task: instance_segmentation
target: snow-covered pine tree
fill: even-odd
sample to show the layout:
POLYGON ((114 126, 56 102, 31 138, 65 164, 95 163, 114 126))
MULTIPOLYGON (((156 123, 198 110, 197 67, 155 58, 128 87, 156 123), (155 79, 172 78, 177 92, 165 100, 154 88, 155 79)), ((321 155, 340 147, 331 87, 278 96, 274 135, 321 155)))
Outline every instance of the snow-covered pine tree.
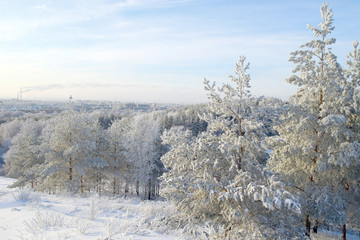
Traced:
POLYGON ((260 100, 250 98, 249 91, 250 76, 246 73, 249 65, 245 62, 245 57, 241 57, 235 68, 235 76, 230 76, 231 83, 225 84, 220 88, 216 89, 214 84, 205 79, 204 82, 210 102, 210 112, 201 116, 208 124, 206 131, 201 133, 194 139, 188 131, 180 135, 181 129, 177 128, 164 132, 163 141, 171 146, 171 150, 161 158, 168 170, 163 176, 162 195, 171 200, 177 205, 178 209, 202 222, 212 222, 216 228, 226 224, 225 236, 229 238, 245 238, 250 239, 269 238, 281 235, 290 237, 296 234, 296 229, 292 228, 292 214, 288 214, 288 211, 299 212, 299 206, 296 199, 288 192, 282 190, 283 184, 278 181, 268 172, 264 170, 267 158, 266 150, 262 144, 268 130, 260 120, 264 120, 265 110, 259 105, 260 100))
POLYGON ((89 153, 90 157, 86 161, 87 165, 84 176, 86 181, 86 190, 96 189, 97 194, 101 194, 105 183, 102 178, 106 175, 106 170, 109 166, 109 163, 107 162, 105 157, 108 150, 107 145, 106 137, 106 133, 99 122, 99 118, 95 115, 85 113, 86 117, 85 119, 87 123, 85 127, 88 127, 90 131, 90 135, 91 139, 88 139, 93 143, 95 143, 95 148, 91 148, 89 153))
MULTIPOLYGON (((347 95, 353 108, 347 120, 347 126, 351 129, 352 133, 349 143, 345 143, 343 146, 346 150, 346 157, 352 159, 350 166, 345 174, 347 176, 347 180, 345 184, 347 208, 346 207, 347 222, 349 226, 360 231, 360 187, 359 183, 360 175, 360 55, 359 42, 354 40, 353 47, 353 51, 348 54, 347 59, 348 68, 344 70, 348 81, 348 88, 347 95)), ((343 231, 343 237, 346 236, 346 231, 343 231)), ((346 230, 346 225, 344 225, 342 230, 346 230)))
POLYGON ((125 197, 129 190, 130 173, 129 168, 130 170, 130 165, 126 160, 124 154, 125 149, 122 145, 123 137, 124 125, 121 120, 115 120, 111 125, 105 132, 105 138, 108 146, 104 150, 104 156, 109 165, 106 169, 106 173, 111 183, 111 187, 113 195, 118 194, 120 185, 120 179, 125 183, 124 190, 125 197))
POLYGON ((106 161, 96 156, 96 129, 97 125, 93 121, 86 113, 75 111, 70 101, 69 108, 53 119, 51 123, 46 126, 43 132, 41 149, 45 159, 45 165, 42 174, 44 181, 43 187, 52 188, 58 186, 63 189, 73 192, 84 192, 86 174, 89 169, 103 167, 107 165, 106 161))
MULTIPOLYGON (((279 174, 284 182, 288 182, 289 192, 301 194, 303 212, 306 223, 306 235, 310 235, 310 221, 313 221, 313 231, 317 231, 319 221, 324 221, 329 224, 346 224, 347 220, 346 212, 347 200, 354 192, 356 184, 353 183, 359 180, 359 142, 354 137, 354 129, 350 126, 356 110, 356 102, 354 98, 354 81, 348 81, 342 67, 338 64, 336 56, 332 52, 330 46, 335 43, 335 39, 327 37, 333 30, 333 13, 326 3, 321 6, 321 13, 322 21, 318 27, 308 26, 316 38, 302 45, 300 50, 291 53, 290 61, 296 64, 294 75, 287 79, 288 82, 299 87, 296 93, 291 99, 293 106, 283 117, 283 121, 277 129, 281 136, 275 138, 276 145, 270 162, 271 170, 279 174)), ((352 71, 351 75, 356 76, 356 72, 352 71)))
POLYGON ((9 187, 23 187, 28 184, 30 184, 31 188, 34 188, 36 184, 38 175, 44 161, 44 160, 40 153, 39 149, 40 141, 39 137, 44 126, 44 121, 36 121, 29 119, 24 121, 20 131, 11 141, 11 148, 6 152, 5 156, 5 160, 8 165, 9 163, 7 176, 12 177, 18 179, 9 187))

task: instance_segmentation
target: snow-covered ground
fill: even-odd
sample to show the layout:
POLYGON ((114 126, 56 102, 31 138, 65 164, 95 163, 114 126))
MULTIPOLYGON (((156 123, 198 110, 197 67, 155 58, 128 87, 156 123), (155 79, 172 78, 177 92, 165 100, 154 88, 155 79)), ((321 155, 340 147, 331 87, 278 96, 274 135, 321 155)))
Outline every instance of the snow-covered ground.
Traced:
POLYGON ((24 190, 12 189, 6 187, 14 181, 12 179, 0 177, 0 239, 55 239, 59 240, 66 239, 86 239, 103 240, 118 239, 135 240, 139 239, 150 240, 174 240, 181 239, 177 233, 171 230, 172 235, 168 235, 168 230, 166 226, 160 226, 161 218, 175 211, 174 207, 166 202, 154 201, 142 201, 134 199, 112 199, 108 197, 91 196, 89 197, 82 197, 51 195, 24 190))
MULTIPOLYGON (((57 195, 50 195, 26 190, 12 189, 6 188, 15 180, 8 178, 0 177, 0 240, 10 239, 43 240, 54 239, 58 240, 73 239, 80 240, 84 239, 89 240, 116 240, 120 239, 133 240, 171 240, 192 239, 192 237, 182 235, 182 230, 173 230, 167 226, 163 220, 167 216, 176 215, 174 206, 166 202, 156 201, 142 201, 135 199, 126 199, 120 198, 114 199, 107 197, 92 196, 88 197, 80 197, 57 195)), ((332 232, 322 231, 317 236, 313 235, 312 240, 320 240, 341 239, 341 232, 332 232)), ((353 233, 347 236, 347 240, 360 240, 360 238, 357 234, 353 233)), ((199 239, 205 239, 200 236, 199 239)))

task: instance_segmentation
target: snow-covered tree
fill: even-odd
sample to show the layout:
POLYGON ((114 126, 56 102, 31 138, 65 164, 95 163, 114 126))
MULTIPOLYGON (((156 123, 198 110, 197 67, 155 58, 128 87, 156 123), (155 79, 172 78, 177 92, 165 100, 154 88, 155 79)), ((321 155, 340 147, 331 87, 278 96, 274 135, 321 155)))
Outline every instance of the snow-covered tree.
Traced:
POLYGON ((106 161, 96 155, 96 130, 97 124, 83 112, 76 112, 70 105, 69 108, 56 118, 44 129, 42 137, 42 144, 41 149, 45 159, 45 165, 42 174, 46 184, 50 187, 58 185, 70 191, 79 192, 83 192, 86 172, 90 169, 103 167, 107 165, 106 161))
POLYGON ((27 119, 29 120, 24 121, 21 129, 19 133, 12 139, 11 144, 11 148, 6 152, 5 156, 5 160, 8 165, 9 163, 7 176, 17 178, 17 180, 11 187, 25 186, 27 184, 31 184, 31 187, 34 188, 36 183, 39 172, 42 166, 44 160, 39 151, 40 139, 39 137, 44 126, 44 122, 35 121, 31 119, 27 119))
POLYGON ((360 187, 359 183, 360 175, 360 165, 359 161, 360 157, 360 150, 359 146, 360 140, 360 49, 358 48, 359 42, 355 41, 353 44, 354 50, 347 55, 348 60, 347 62, 348 68, 344 71, 348 80, 348 94, 352 101, 353 110, 347 120, 347 126, 351 129, 352 133, 351 139, 354 144, 348 144, 348 149, 351 148, 352 159, 355 164, 351 164, 351 166, 345 174, 348 176, 348 181, 345 185, 347 206, 346 210, 347 218, 347 222, 351 228, 352 227, 360 231, 360 187))
POLYGON ((111 125, 105 132, 106 148, 103 152, 104 158, 109 164, 106 169, 106 173, 111 183, 111 188, 114 195, 119 193, 120 180, 125 183, 124 190, 125 197, 128 192, 128 185, 130 180, 129 169, 129 164, 126 160, 124 154, 124 147, 122 146, 124 126, 122 120, 115 120, 111 125))
MULTIPOLYGON (((316 38, 302 45, 300 50, 291 53, 290 61, 296 64, 294 75, 287 79, 288 82, 299 87, 296 93, 291 99, 293 106, 283 117, 283 121, 277 129, 281 136, 275 138, 276 145, 270 162, 271 170, 279 174, 284 182, 288 183, 290 192, 301 194, 303 212, 306 223, 306 234, 310 235, 310 221, 313 221, 313 228, 316 233, 319 221, 344 225, 347 221, 346 211, 347 199, 354 193, 359 177, 359 161, 360 145, 352 126, 354 115, 358 110, 354 84, 356 80, 357 72, 356 67, 347 74, 355 77, 350 82, 346 77, 346 72, 339 64, 336 57, 331 50, 330 46, 335 43, 335 39, 328 36, 333 30, 333 14, 327 3, 321 6, 321 15, 323 20, 318 27, 308 26, 316 38)), ((355 60, 353 66, 357 65, 355 60)))
POLYGON ((140 190, 141 186, 143 190, 143 197, 149 199, 154 195, 154 188, 156 185, 157 172, 159 171, 160 147, 161 121, 162 121, 161 116, 163 116, 156 113, 143 114, 139 114, 125 120, 125 128, 122 143, 125 149, 125 158, 128 163, 130 172, 132 176, 132 180, 135 184, 136 194, 140 196, 140 190))
POLYGON ((205 131, 208 124, 198 116, 207 111, 207 106, 204 104, 198 104, 194 105, 185 106, 181 108, 172 109, 168 111, 164 118, 162 125, 164 129, 169 129, 174 126, 183 126, 187 129, 191 130, 192 133, 195 137, 199 133, 205 131))
MULTIPOLYGON (((11 146, 11 142, 12 138, 16 136, 19 132, 23 123, 24 122, 17 119, 15 119, 15 120, 1 124, 0 127, 0 160, 2 164, 2 155, 8 151, 11 146)), ((3 170, 5 174, 8 172, 11 166, 11 162, 5 162, 5 165, 2 170, 3 170)))
POLYGON ((89 127, 90 131, 91 142, 95 143, 95 148, 90 149, 91 161, 87 167, 84 177, 85 177, 87 190, 91 191, 93 188, 99 194, 101 194, 105 187, 106 183, 107 170, 109 167, 109 163, 107 160, 107 154, 109 151, 109 147, 106 130, 103 129, 99 121, 97 116, 93 114, 86 114, 86 120, 89 124, 85 126, 89 127))
POLYGON ((268 155, 262 143, 268 131, 263 123, 265 109, 259 105, 260 100, 250 98, 249 89, 250 76, 246 72, 249 66, 245 61, 245 57, 241 57, 235 68, 235 76, 230 76, 231 83, 224 84, 221 88, 216 89, 214 84, 205 79, 204 82, 210 102, 210 112, 201 116, 208 124, 206 131, 200 134, 194 139, 188 131, 180 135, 181 129, 176 128, 165 132, 163 136, 164 143, 171 145, 171 150, 161 158, 168 170, 163 176, 162 195, 172 200, 182 212, 188 215, 193 215, 202 222, 211 221, 218 226, 226 225, 225 236, 233 238, 269 238, 278 236, 280 230, 283 236, 291 236, 296 233, 296 229, 291 229, 292 216, 283 213, 288 211, 299 212, 299 206, 296 199, 288 192, 283 190, 283 184, 275 179, 270 173, 264 170, 268 155))

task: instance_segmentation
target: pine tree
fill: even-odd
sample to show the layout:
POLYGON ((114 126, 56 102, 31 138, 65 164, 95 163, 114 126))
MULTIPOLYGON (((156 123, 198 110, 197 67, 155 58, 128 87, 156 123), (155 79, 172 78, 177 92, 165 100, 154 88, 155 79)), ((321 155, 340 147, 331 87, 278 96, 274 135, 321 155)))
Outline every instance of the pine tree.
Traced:
POLYGON ((130 179, 129 173, 129 169, 130 165, 126 160, 124 154, 125 150, 123 144, 122 146, 124 128, 122 120, 115 120, 111 125, 106 131, 106 137, 107 146, 104 152, 105 158, 109 165, 107 168, 107 173, 112 183, 112 191, 113 195, 118 194, 119 184, 119 178, 121 177, 125 183, 125 187, 124 191, 125 197, 129 191, 128 187, 130 179))
POLYGON ((245 57, 241 57, 235 68, 235 76, 230 76, 231 83, 225 84, 220 88, 216 89, 214 84, 210 85, 208 80, 204 80, 205 88, 208 92, 210 111, 201 118, 208 123, 207 130, 194 138, 188 131, 178 137, 181 130, 177 128, 164 132, 163 141, 171 146, 171 150, 161 158, 169 171, 163 175, 163 182, 162 195, 172 200, 180 210, 189 216, 194 215, 196 219, 204 222, 211 221, 217 226, 226 225, 225 236, 230 238, 269 238, 278 236, 280 229, 289 228, 281 234, 291 237, 297 231, 291 227, 292 217, 287 211, 299 212, 299 206, 295 197, 282 189, 283 184, 275 179, 265 168, 268 155, 262 143, 267 134, 267 130, 262 121, 266 111, 259 105, 261 100, 250 98, 249 89, 249 83, 250 77, 246 72, 249 66, 245 61, 245 57), (277 214, 270 214, 277 211, 277 214))
MULTIPOLYGON (((359 89, 360 85, 360 50, 358 47, 359 43, 356 40, 353 44, 353 51, 347 55, 348 60, 347 62, 348 68, 344 71, 349 83, 347 86, 348 88, 347 94, 353 107, 347 119, 347 125, 351 130, 352 134, 350 139, 350 143, 345 143, 342 149, 346 149, 344 154, 350 163, 345 174, 348 177, 345 181, 345 190, 347 206, 346 210, 347 222, 351 227, 360 231, 360 188, 358 180, 360 177, 360 165, 359 161, 360 157, 360 93, 359 89)), ((346 237, 346 232, 343 232, 344 237, 346 237)), ((342 229, 346 230, 345 224, 342 229)))
POLYGON ((327 3, 321 6, 322 21, 317 28, 309 25, 308 28, 313 32, 315 39, 302 45, 300 50, 291 53, 290 61, 296 64, 294 75, 287 79, 288 82, 299 87, 296 93, 291 100, 293 107, 284 115, 282 124, 277 127, 280 137, 275 137, 276 145, 270 162, 271 170, 279 174, 284 182, 289 183, 289 192, 301 194, 303 212, 306 223, 306 235, 310 235, 310 220, 314 223, 314 232, 316 232, 319 220, 324 219, 327 223, 346 224, 346 196, 349 189, 345 186, 355 179, 350 169, 358 169, 359 163, 355 155, 358 150, 358 142, 353 138, 354 132, 349 123, 353 114, 356 110, 354 103, 354 88, 353 83, 348 81, 344 70, 337 61, 336 57, 332 52, 330 46, 335 43, 335 38, 329 38, 329 34, 333 31, 333 14, 327 3))
POLYGON ((49 189, 53 186, 58 186, 72 192, 84 192, 87 171, 96 168, 100 168, 107 165, 106 161, 96 155, 97 147, 96 142, 97 138, 96 133, 97 124, 83 112, 76 112, 70 104, 67 110, 53 120, 44 130, 42 137, 41 151, 45 158, 45 165, 42 174, 45 184, 49 189))
POLYGON ((35 186, 37 181, 39 170, 41 168, 44 161, 43 157, 40 155, 39 146, 40 144, 39 137, 44 126, 44 122, 39 122, 29 119, 24 122, 20 131, 12 140, 11 148, 6 152, 5 156, 5 160, 8 165, 9 163, 7 176, 17 178, 17 181, 12 184, 11 187, 23 187, 29 183, 33 189, 35 186))

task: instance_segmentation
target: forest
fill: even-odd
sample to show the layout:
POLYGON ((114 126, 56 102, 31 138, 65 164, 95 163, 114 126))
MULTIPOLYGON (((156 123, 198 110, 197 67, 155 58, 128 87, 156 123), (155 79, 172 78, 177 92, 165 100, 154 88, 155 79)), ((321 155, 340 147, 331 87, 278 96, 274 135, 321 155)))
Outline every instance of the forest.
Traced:
POLYGON ((314 38, 300 46, 299 50, 290 53, 290 62, 294 63, 293 75, 286 79, 288 83, 297 86, 297 90, 288 101, 267 97, 255 97, 251 95, 250 86, 249 64, 244 56, 240 56, 233 73, 227 82, 218 87, 214 82, 204 78, 204 87, 208 97, 208 103, 153 111, 83 110, 78 103, 70 98, 63 111, 46 114, 20 114, 2 109, 0 123, 0 153, 3 159, 2 175, 17 179, 10 187, 15 188, 26 188, 50 194, 71 194, 83 196, 93 193, 106 196, 137 197, 146 200, 163 199, 172 201, 180 215, 176 218, 163 219, 164 225, 181 227, 197 237, 205 224, 213 229, 204 235, 211 239, 305 239, 315 235, 322 229, 342 231, 342 238, 346 239, 347 231, 360 232, 360 56, 359 43, 355 41, 343 67, 330 47, 337 41, 330 35, 334 29, 332 9, 325 3, 321 8, 322 22, 316 27, 308 26, 314 38))

